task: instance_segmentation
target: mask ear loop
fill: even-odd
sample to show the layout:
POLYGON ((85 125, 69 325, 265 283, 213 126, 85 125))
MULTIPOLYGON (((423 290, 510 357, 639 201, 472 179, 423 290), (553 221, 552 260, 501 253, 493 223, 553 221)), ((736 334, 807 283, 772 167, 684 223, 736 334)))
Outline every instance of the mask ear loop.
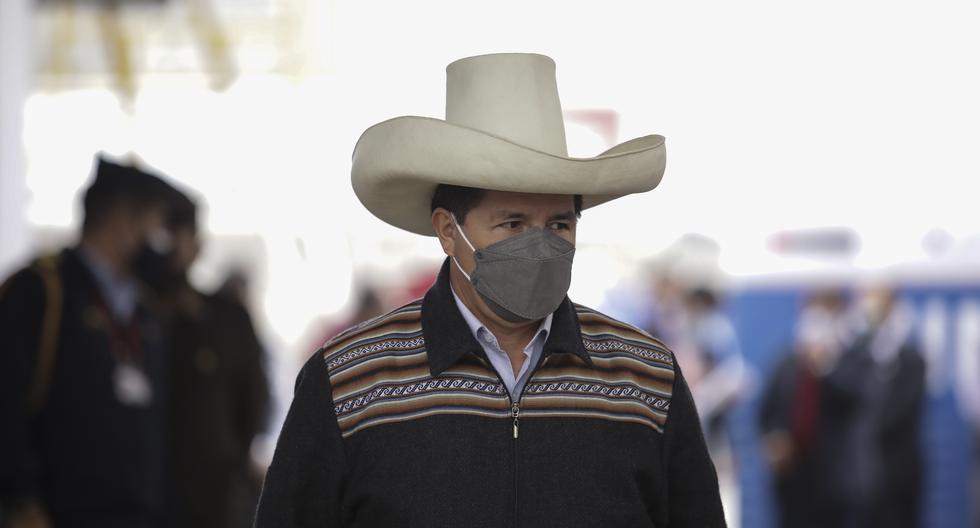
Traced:
MULTIPOLYGON (((454 214, 451 214, 455 227, 471 250, 475 253, 475 249, 468 239, 463 231, 459 225, 454 214)), ((452 258, 457 267, 467 280, 467 281, 471 281, 470 275, 465 272, 461 266, 457 258, 454 255, 452 258)))

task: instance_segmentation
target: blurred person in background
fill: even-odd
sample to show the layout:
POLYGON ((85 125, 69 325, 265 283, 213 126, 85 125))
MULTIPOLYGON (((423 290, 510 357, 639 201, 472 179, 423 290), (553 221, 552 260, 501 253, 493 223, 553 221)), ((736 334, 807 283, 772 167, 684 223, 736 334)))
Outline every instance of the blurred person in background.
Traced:
POLYGON ((188 273, 200 253, 197 204, 185 193, 173 190, 167 226, 170 247, 163 253, 147 246, 139 262, 141 274, 154 291, 157 305, 164 321, 168 338, 170 483, 171 505, 170 525, 176 528, 221 528, 247 525, 253 513, 261 476, 252 463, 250 450, 254 437, 265 429, 269 392, 263 365, 263 350, 245 306, 235 296, 209 295, 200 292, 188 281, 188 273))
POLYGON ((846 438, 854 420, 854 401, 865 371, 846 368, 834 369, 841 355, 853 339, 846 332, 846 300, 842 291, 817 292, 808 299, 797 322, 795 341, 792 351, 784 355, 776 366, 763 394, 761 416, 764 452, 774 476, 781 527, 812 527, 845 526, 843 503, 852 495, 847 486, 849 464, 846 438))
POLYGON ((231 269, 226 273, 225 278, 215 293, 215 295, 229 301, 234 302, 246 307, 250 305, 251 294, 249 276, 244 270, 236 267, 231 269))
POLYGON ((980 301, 963 302, 960 310, 959 339, 956 358, 956 390, 963 418, 972 428, 973 438, 972 465, 970 477, 971 517, 971 527, 980 528, 980 301))
POLYGON ((918 527, 923 481, 923 465, 921 443, 921 422, 925 391, 926 365, 915 339, 915 316, 910 306, 899 300, 893 289, 883 284, 862 289, 859 296, 859 306, 864 325, 860 326, 854 352, 871 358, 871 368, 865 381, 865 399, 857 442, 861 464, 857 466, 867 482, 866 527, 918 527))
POLYGON ((362 322, 367 321, 385 313, 389 307, 384 305, 375 287, 364 282, 355 287, 353 313, 338 322, 331 323, 326 330, 318 334, 314 348, 327 341, 342 332, 362 322))
POLYGON ((917 527, 921 484, 920 418, 924 389, 925 364, 912 342, 913 321, 908 309, 886 288, 872 288, 861 292, 854 310, 848 310, 844 294, 834 291, 822 292, 810 298, 800 315, 794 352, 786 355, 776 367, 763 397, 761 417, 765 451, 774 475, 782 527, 917 527))
POLYGON ((256 527, 373 526, 642 526, 714 528, 725 525, 714 467, 708 455, 690 392, 670 350, 642 331, 568 300, 577 222, 582 209, 625 195, 654 189, 664 170, 664 139, 658 135, 636 138, 591 161, 567 157, 553 60, 535 54, 497 54, 461 59, 447 67, 447 120, 410 117, 391 119, 366 130, 355 147, 351 181, 358 197, 371 213, 400 229, 436 237, 446 257, 436 281, 423 298, 337 336, 314 354, 298 376, 295 395, 267 476, 257 514, 256 527))
POLYGON ((745 360, 734 326, 723 308, 724 276, 719 263, 720 247, 716 241, 703 235, 690 233, 683 236, 665 250, 659 259, 664 269, 657 279, 654 309, 658 321, 688 380, 712 458, 717 465, 722 496, 730 522, 738 518, 739 495, 738 478, 738 461, 741 456, 736 440, 746 436, 744 422, 738 421, 742 407, 753 394, 755 382, 753 371, 745 360))
MULTIPOLYGON (((721 272, 717 261, 720 248, 714 240, 696 233, 687 233, 642 265, 640 284, 621 284, 608 293, 603 303, 603 310, 631 322, 673 348, 675 353, 681 353, 676 348, 685 338, 688 316, 688 293, 695 289, 704 288, 713 291, 717 289, 721 272)), ((679 358, 689 380, 694 373, 686 363, 687 358, 679 358)))
POLYGON ((156 175, 98 157, 93 181, 84 193, 82 231, 78 244, 55 255, 42 257, 9 278, 0 289, 0 514, 6 526, 17 528, 67 527, 136 528, 159 526, 164 503, 164 353, 160 326, 145 304, 133 266, 140 249, 164 224, 167 197, 172 188, 156 175))
POLYGON ((685 315, 685 297, 686 287, 673 276, 670 255, 659 255, 644 266, 642 287, 638 291, 632 287, 625 289, 618 289, 611 293, 607 301, 609 308, 615 312, 622 312, 615 306, 624 302, 635 309, 622 314, 624 318, 631 321, 673 348, 680 340, 683 330, 685 315))
POLYGON ((698 286, 687 292, 685 296, 685 308, 681 333, 678 344, 678 354, 686 353, 691 355, 687 360, 690 364, 692 390, 706 433, 721 428, 727 413, 739 398, 745 396, 749 389, 751 382, 734 327, 722 310, 719 294, 708 286, 698 286))
POLYGON ((738 447, 735 443, 743 423, 739 422, 737 405, 745 403, 752 394, 754 377, 743 357, 734 326, 722 309, 719 294, 707 284, 686 292, 680 339, 677 350, 678 358, 684 357, 693 374, 690 378, 691 389, 712 458, 717 465, 722 497, 730 522, 738 518, 736 513, 740 504, 738 480, 738 447))
POLYGON ((642 265, 640 284, 622 283, 607 294, 603 302, 603 310, 636 325, 665 343, 673 352, 691 389, 712 458, 716 465, 726 517, 731 522, 738 518, 739 499, 737 477, 739 453, 735 441, 744 425, 739 420, 739 404, 747 404, 754 394, 756 376, 743 355, 735 328, 723 308, 724 275, 719 264, 720 246, 713 239, 697 233, 687 233, 642 265))
POLYGON ((754 377, 744 359, 734 326, 723 310, 723 273, 718 262, 721 249, 713 239, 689 232, 651 261, 647 290, 649 299, 641 326, 653 335, 660 337, 674 352, 689 382, 707 437, 716 436, 713 447, 721 448, 726 444, 723 440, 726 418, 734 405, 748 396, 753 386, 754 377))
MULTIPOLYGON (((378 277, 366 274, 354 281, 349 305, 333 318, 321 320, 315 326, 313 333, 315 337, 307 350, 316 348, 342 332, 386 313, 396 307, 421 298, 426 293, 437 277, 439 266, 426 265, 412 269, 406 269, 398 271, 398 278, 393 282, 389 281, 381 282, 378 277)), ((309 358, 304 352, 303 361, 309 358)))

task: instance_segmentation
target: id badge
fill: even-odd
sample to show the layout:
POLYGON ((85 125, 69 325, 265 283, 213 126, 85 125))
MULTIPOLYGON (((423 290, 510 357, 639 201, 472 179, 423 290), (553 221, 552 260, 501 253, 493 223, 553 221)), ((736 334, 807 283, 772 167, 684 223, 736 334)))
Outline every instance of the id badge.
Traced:
POLYGON ((153 397, 152 388, 148 379, 142 370, 129 363, 118 363, 115 369, 114 374, 115 395, 118 401, 124 405, 135 407, 147 407, 152 401, 153 397))

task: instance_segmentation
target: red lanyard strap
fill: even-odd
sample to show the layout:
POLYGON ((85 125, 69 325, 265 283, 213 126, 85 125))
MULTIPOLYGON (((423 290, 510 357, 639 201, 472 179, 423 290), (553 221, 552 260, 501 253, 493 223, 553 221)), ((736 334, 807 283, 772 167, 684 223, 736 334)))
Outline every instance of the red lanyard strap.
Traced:
POLYGON ((143 337, 138 318, 134 312, 130 322, 126 324, 122 323, 115 318, 104 297, 98 288, 94 288, 94 297, 96 302, 109 324, 110 336, 112 343, 112 352, 118 361, 127 361, 134 364, 140 364, 143 360, 143 337))

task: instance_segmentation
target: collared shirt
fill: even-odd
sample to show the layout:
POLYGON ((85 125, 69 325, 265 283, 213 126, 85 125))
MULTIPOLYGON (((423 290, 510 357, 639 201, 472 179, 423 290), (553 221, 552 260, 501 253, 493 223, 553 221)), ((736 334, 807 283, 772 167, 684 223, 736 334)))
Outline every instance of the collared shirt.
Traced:
POLYGON ((78 254, 81 261, 94 278, 99 290, 114 318, 121 322, 129 322, 132 318, 136 309, 138 298, 138 288, 135 280, 116 277, 111 271, 109 266, 101 256, 83 247, 79 247, 78 254))
POLYGON ((481 345, 492 365, 499 375, 510 393, 513 401, 517 401, 523 388, 526 383, 533 365, 537 364, 551 328, 553 317, 551 313, 543 319, 535 335, 523 349, 525 358, 521 369, 515 378, 511 361, 507 353, 503 350, 494 334, 466 307, 454 290, 452 293, 458 308, 477 342, 481 345))

